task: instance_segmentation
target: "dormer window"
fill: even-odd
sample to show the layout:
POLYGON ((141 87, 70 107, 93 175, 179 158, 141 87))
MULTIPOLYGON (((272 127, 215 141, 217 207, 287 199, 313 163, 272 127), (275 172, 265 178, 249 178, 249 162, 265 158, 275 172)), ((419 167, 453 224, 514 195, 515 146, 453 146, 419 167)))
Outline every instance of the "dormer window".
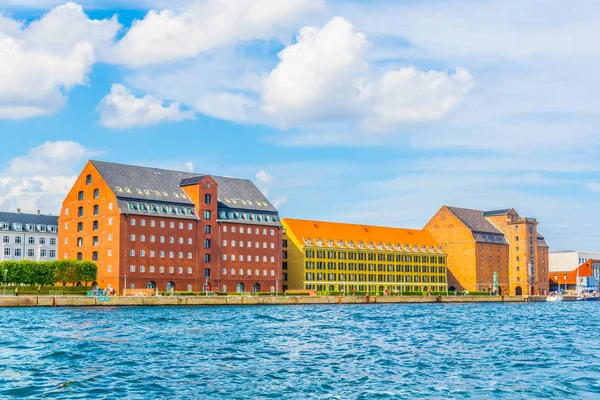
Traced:
POLYGON ((48 226, 48 228, 49 232, 53 233, 57 233, 57 226, 48 226))
POLYGON ((136 208, 135 209, 135 204, 133 203, 128 203, 128 208, 130 211, 134 211, 136 208))
POLYGON ((33 224, 27 224, 26 227, 27 231, 33 231, 31 232, 35 231, 35 225, 33 224))
POLYGON ((0 229, 4 230, 8 230, 9 228, 9 224, 5 222, 1 222, 0 225, 0 229))
POLYGON ((37 225, 37 227, 38 231, 42 232, 46 232, 46 225, 37 225))
POLYGON ((23 225, 20 223, 14 223, 13 225, 14 229, 18 231, 22 231, 23 229, 23 225))
POLYGON ((119 192, 123 192, 123 190, 120 186, 116 186, 117 191, 119 192))
POLYGON ((124 190, 126 191, 124 192, 131 193, 131 190, 130 189, 126 187, 124 190))
POLYGON ((137 187, 136 192, 139 194, 143 194, 142 190, 138 188, 137 187))

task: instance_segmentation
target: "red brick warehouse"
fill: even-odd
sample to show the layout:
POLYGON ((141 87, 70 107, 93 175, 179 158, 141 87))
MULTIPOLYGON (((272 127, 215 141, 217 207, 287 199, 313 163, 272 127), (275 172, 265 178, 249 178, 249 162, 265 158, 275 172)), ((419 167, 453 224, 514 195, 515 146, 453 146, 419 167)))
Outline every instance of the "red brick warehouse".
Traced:
POLYGON ((120 291, 124 289, 156 288, 160 290, 195 291, 214 290, 226 292, 259 291, 278 291, 281 287, 281 225, 278 212, 254 184, 249 180, 95 161, 89 160, 64 201, 59 220, 59 255, 63 258, 90 260, 98 264, 98 283, 102 288, 110 285, 120 291))

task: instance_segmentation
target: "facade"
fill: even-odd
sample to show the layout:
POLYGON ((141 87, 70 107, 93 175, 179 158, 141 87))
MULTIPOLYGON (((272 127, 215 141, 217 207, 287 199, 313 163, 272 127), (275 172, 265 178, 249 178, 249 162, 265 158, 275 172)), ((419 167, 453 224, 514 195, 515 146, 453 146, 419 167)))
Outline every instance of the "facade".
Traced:
POLYGON ((568 251, 558 251, 554 252, 550 252, 549 257, 550 275, 555 272, 568 272, 575 271, 580 266, 590 260, 596 260, 600 259, 600 253, 596 252, 568 251))
POLYGON ((22 213, 18 208, 16 213, 0 212, 0 235, 2 240, 0 242, 0 262, 5 261, 20 261, 24 260, 39 261, 51 261, 57 259, 58 221, 58 216, 43 215, 38 210, 37 214, 30 214, 22 213))
POLYGON ((427 224, 424 229, 429 232, 442 246, 444 252, 448 254, 448 283, 451 289, 475 291, 486 291, 492 289, 494 272, 497 274, 501 294, 522 295, 544 294, 549 292, 548 269, 548 247, 543 236, 537 230, 537 221, 533 218, 523 218, 513 209, 486 211, 443 206, 427 224))
POLYGON ((422 291, 447 291, 446 264, 446 255, 430 234, 424 231, 384 227, 292 219, 282 219, 285 232, 283 242, 283 268, 284 290, 306 290, 347 292, 354 291, 378 291, 389 290, 393 292, 422 291))
MULTIPOLYGON (((574 269, 556 270, 549 273, 550 291, 556 291, 560 290, 567 293, 574 293, 577 285, 577 276, 579 276, 581 286, 590 289, 592 285, 597 292, 599 288, 598 282, 600 279, 600 259, 588 259, 574 269)), ((569 252, 573 254, 578 252, 569 252)))
POLYGON ((276 291, 281 278, 281 226, 277 211, 251 181, 239 179, 95 161, 89 161, 86 165, 64 201, 60 217, 59 254, 64 258, 90 260, 98 264, 98 284, 102 287, 112 286, 118 290, 148 288, 183 291, 276 291))

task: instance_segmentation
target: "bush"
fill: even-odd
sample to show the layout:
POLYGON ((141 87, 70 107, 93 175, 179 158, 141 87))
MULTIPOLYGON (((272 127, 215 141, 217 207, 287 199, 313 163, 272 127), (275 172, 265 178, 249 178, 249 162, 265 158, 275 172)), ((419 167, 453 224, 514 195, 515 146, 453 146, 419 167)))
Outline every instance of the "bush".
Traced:
POLYGON ((64 285, 69 283, 74 285, 79 282, 88 283, 94 282, 97 278, 97 265, 89 261, 65 260, 59 260, 42 262, 38 262, 27 260, 22 261, 10 261, 0 262, 0 278, 4 278, 4 271, 6 271, 6 282, 11 284, 40 285, 50 286, 60 282, 64 285))
MULTIPOLYGON (((40 294, 43 295, 49 295, 51 291, 58 292, 62 292, 63 295, 86 295, 88 291, 92 290, 92 287, 82 286, 42 286, 40 294)), ((6 286, 6 294, 13 294, 16 286, 17 288, 18 286, 20 295, 37 295, 37 285, 24 286, 19 285, 15 286, 6 286)), ((4 293, 4 286, 0 286, 0 293, 4 293)))
POLYGON ((270 295, 277 296, 282 296, 285 294, 282 292, 257 292, 259 293, 255 293, 255 295, 262 296, 272 296, 270 295))

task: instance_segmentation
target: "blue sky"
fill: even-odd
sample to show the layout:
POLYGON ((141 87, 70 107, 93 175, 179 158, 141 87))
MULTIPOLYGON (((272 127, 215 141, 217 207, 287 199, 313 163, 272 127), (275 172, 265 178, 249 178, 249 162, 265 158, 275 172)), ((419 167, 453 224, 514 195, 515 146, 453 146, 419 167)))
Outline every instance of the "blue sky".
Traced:
POLYGON ((598 1, 527 0, 496 2, 458 0, 382 1, 291 0, 275 2, 264 0, 82 1, 76 4, 50 0, 0 0, 0 138, 0 210, 22 209, 55 213, 75 176, 88 158, 251 178, 279 208, 283 216, 420 228, 443 204, 483 209, 514 207, 520 214, 537 218, 551 248, 600 251, 598 196, 600 189, 599 135, 600 29, 594 18, 600 10, 598 1))

